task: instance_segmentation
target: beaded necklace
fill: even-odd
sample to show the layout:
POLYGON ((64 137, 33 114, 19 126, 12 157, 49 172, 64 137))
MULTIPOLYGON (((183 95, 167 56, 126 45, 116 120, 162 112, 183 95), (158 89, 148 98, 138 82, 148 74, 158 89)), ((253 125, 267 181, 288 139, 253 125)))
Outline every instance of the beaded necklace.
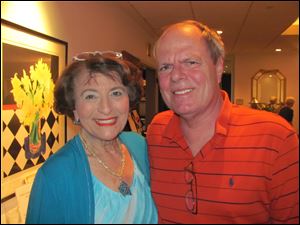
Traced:
POLYGON ((80 131, 79 135, 84 147, 89 153, 93 155, 93 156, 96 160, 107 172, 116 177, 119 179, 119 185, 118 189, 123 196, 130 195, 131 195, 131 193, 129 185, 123 180, 122 179, 124 171, 125 165, 125 155, 124 150, 121 146, 121 145, 118 140, 118 145, 122 155, 121 162, 121 166, 118 172, 114 171, 99 158, 96 154, 89 146, 85 139, 84 139, 82 134, 80 131))

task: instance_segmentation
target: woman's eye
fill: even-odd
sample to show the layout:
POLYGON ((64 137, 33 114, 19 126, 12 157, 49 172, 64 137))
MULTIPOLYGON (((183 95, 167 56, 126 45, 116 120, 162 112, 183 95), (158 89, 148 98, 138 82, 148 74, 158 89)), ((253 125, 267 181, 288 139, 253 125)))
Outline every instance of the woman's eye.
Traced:
POLYGON ((97 99, 98 96, 96 92, 92 91, 85 91, 84 93, 83 91, 82 98, 85 100, 93 100, 97 99))
POLYGON ((119 97, 117 96, 121 96, 125 93, 123 91, 119 90, 115 90, 111 92, 111 95, 114 96, 119 97))
POLYGON ((97 99, 96 98, 96 96, 92 94, 91 94, 84 96, 84 99, 89 100, 97 99))

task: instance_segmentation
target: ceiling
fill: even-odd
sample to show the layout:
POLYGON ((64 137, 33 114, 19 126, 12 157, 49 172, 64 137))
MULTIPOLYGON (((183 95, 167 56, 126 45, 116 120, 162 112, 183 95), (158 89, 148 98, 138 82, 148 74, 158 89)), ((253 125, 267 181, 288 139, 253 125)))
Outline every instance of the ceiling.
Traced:
POLYGON ((298 40, 298 34, 299 28, 297 28, 297 35, 281 35, 299 16, 299 1, 123 1, 117 3, 125 10, 129 13, 134 20, 138 21, 153 38, 157 39, 161 32, 162 28, 172 23, 188 19, 193 19, 201 22, 216 30, 223 30, 222 38, 225 44, 225 49, 228 55, 236 53, 263 52, 267 52, 274 53, 276 48, 281 48, 283 52, 298 52, 299 47, 298 40))

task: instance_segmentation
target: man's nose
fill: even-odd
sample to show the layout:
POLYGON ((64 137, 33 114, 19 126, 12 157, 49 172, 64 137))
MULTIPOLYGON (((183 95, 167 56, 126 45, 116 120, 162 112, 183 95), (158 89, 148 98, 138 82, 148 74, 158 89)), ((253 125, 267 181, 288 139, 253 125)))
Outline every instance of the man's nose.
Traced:
POLYGON ((185 78, 186 76, 186 72, 181 64, 175 64, 171 73, 171 80, 174 82, 176 82, 185 78))

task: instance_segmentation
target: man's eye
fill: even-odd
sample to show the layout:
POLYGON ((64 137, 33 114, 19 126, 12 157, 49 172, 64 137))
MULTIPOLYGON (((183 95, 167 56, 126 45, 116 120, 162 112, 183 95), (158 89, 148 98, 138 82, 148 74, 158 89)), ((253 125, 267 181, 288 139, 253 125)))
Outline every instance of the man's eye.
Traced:
POLYGON ((170 70, 174 67, 171 65, 162 65, 159 69, 160 72, 164 72, 165 71, 170 70))
POLYGON ((199 62, 194 60, 189 60, 185 62, 186 64, 190 65, 194 65, 199 64, 199 62))

